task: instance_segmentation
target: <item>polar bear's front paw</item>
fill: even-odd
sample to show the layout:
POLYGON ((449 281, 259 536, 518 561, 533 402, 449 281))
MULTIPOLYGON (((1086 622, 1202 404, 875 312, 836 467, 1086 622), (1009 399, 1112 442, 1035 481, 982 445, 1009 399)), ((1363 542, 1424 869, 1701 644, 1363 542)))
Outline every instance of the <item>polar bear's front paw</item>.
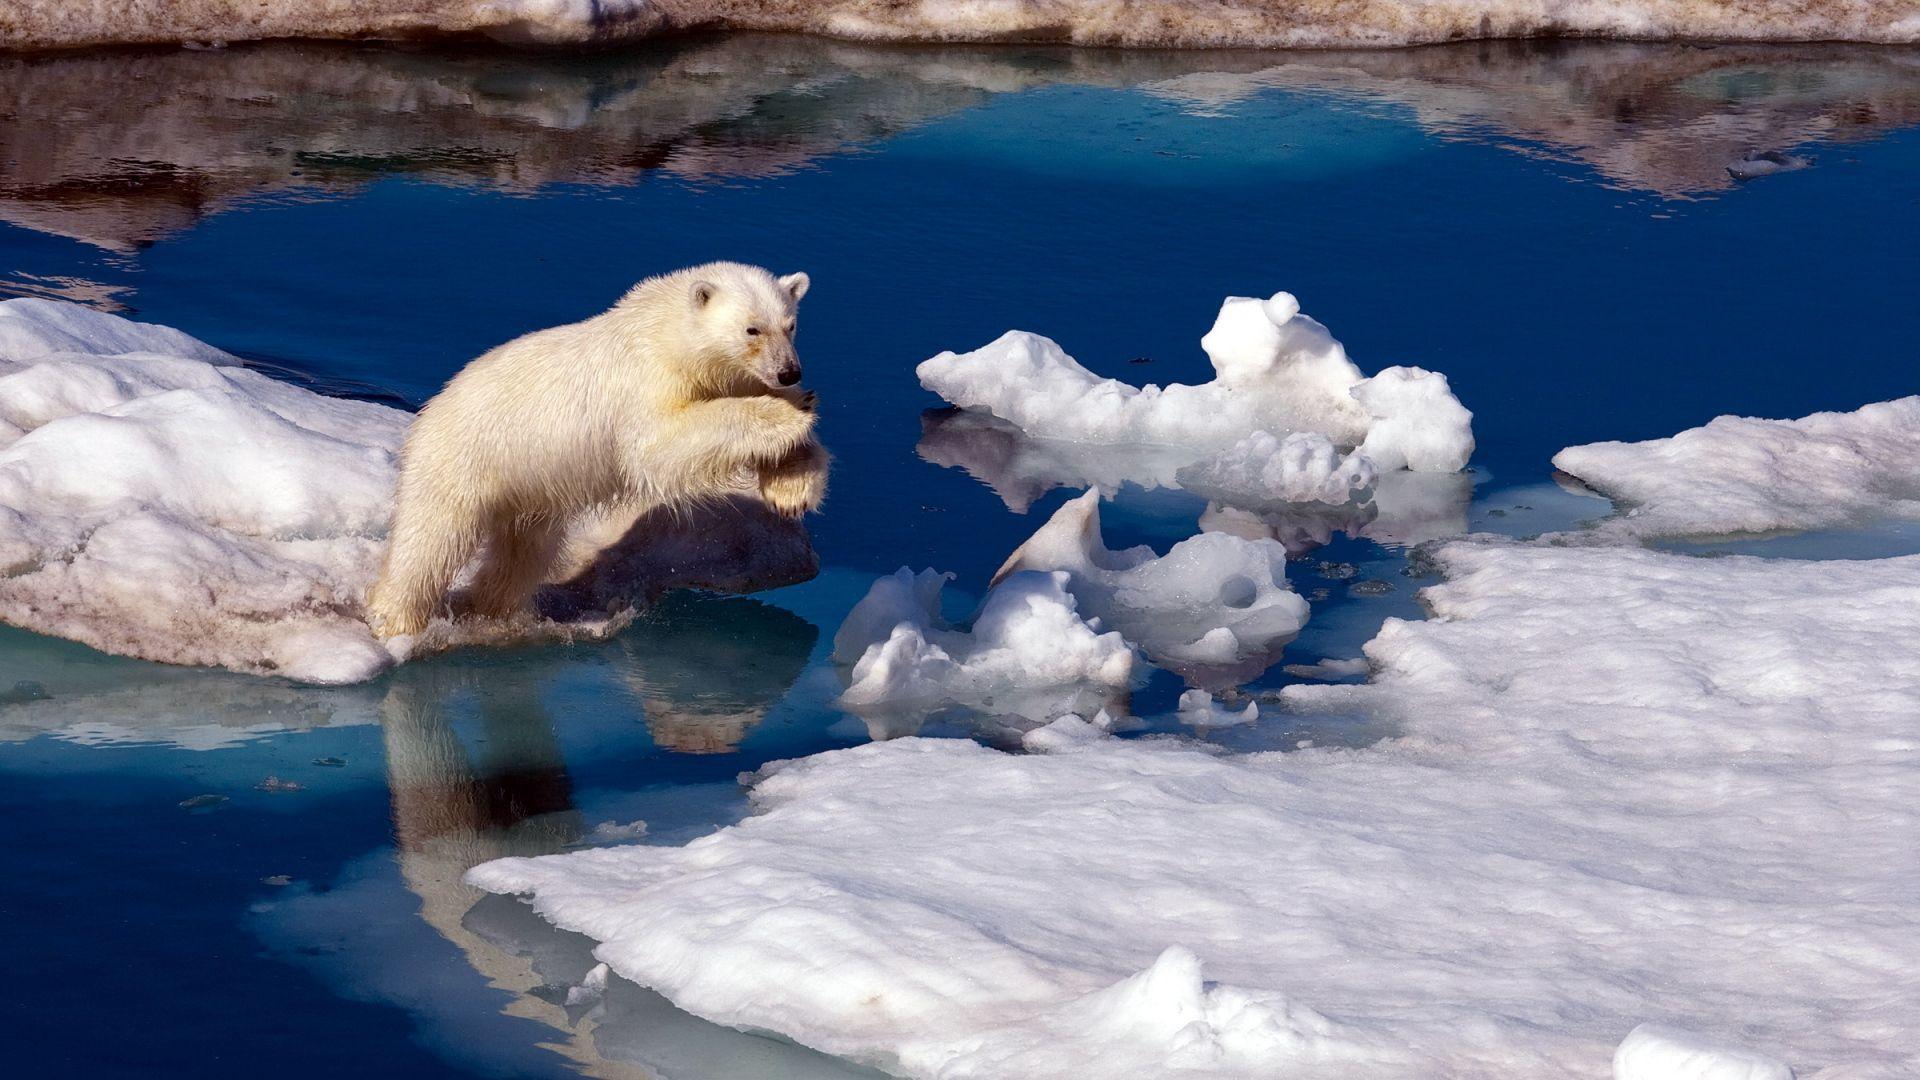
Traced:
POLYGON ((829 458, 824 450, 814 443, 802 448, 779 462, 762 468, 759 475, 759 488, 762 498, 775 513, 788 518, 797 518, 819 507, 826 495, 829 458))

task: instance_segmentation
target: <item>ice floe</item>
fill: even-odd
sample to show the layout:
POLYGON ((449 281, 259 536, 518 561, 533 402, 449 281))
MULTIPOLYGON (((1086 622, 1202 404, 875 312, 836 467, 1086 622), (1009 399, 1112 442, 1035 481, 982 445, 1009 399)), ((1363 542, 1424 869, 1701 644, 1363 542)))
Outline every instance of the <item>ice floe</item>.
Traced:
POLYGON ((904 569, 876 581, 835 634, 833 657, 852 666, 840 705, 858 711, 907 709, 922 713, 952 705, 965 705, 1042 722, 1064 712, 1095 712, 1081 701, 1089 691, 1096 703, 1105 703, 1131 685, 1134 652, 1119 633, 1101 631, 1084 620, 1065 571, 1011 573, 993 585, 967 629, 952 627, 941 615, 941 593, 951 574, 904 569))
POLYGON ((1429 0, 1411 8, 1401 0, 1364 0, 1335 4, 1320 0, 1273 0, 1253 6, 1155 0, 1131 5, 1104 0, 1015 0, 992 4, 890 4, 869 0, 824 0, 803 4, 758 0, 453 0, 425 5, 415 0, 369 0, 321 5, 287 0, 250 5, 241 16, 229 0, 177 0, 164 4, 77 4, 67 0, 15 0, 7 25, 9 46, 38 48, 166 42, 192 45, 267 38, 404 38, 483 35, 504 41, 549 44, 603 43, 704 28, 818 33, 844 38, 901 41, 1049 41, 1087 45, 1196 48, 1215 47, 1371 48, 1487 38, 1612 37, 1646 40, 1911 42, 1920 39, 1920 22, 1907 6, 1858 0, 1830 0, 1816 5, 1702 3, 1697 0, 1505 0, 1499 3, 1429 0))
MULTIPOLYGON (((270 377, 185 334, 56 301, 17 298, 0 304, 0 620, 114 653, 324 683, 364 681, 395 661, 362 622, 361 602, 377 568, 390 513, 396 456, 411 417, 388 407, 321 395, 270 377)), ((608 613, 687 584, 736 592, 806 579, 818 566, 801 526, 773 518, 756 498, 742 494, 689 516, 609 512, 577 523, 569 538, 565 579, 541 599, 564 623, 529 617, 511 626, 439 621, 416 647, 602 633, 620 622, 608 613)))
POLYGON ((1626 1033, 1651 1020, 1622 1052, 1634 1075, 1742 1075, 1676 1071, 1676 1045, 1738 1044, 1823 1076, 1894 1076, 1920 1069, 1920 1028, 1909 989, 1919 964, 1920 870, 1909 843, 1920 823, 1920 604, 1920 557, 1829 564, 1687 557, 1632 548, 1450 543, 1434 554, 1448 581, 1425 594, 1435 619, 1389 622, 1365 650, 1376 675, 1367 686, 1288 686, 1282 702, 1300 712, 1363 710, 1392 724, 1399 736, 1373 747, 1229 756, 1073 729, 1041 755, 1004 754, 961 740, 904 739, 769 766, 752 789, 759 814, 685 847, 640 847, 487 863, 469 877, 488 890, 525 895, 548 920, 598 939, 597 957, 697 1014, 918 1076, 1127 1075, 1537 1078, 1605 1075, 1626 1033))
POLYGON ((1259 431, 1277 438, 1296 432, 1317 432, 1344 448, 1371 444, 1365 453, 1383 468, 1443 472, 1463 469, 1473 449, 1470 415, 1452 394, 1443 375, 1409 367, 1389 368, 1370 379, 1363 375, 1324 326, 1301 313, 1295 297, 1283 292, 1264 300, 1229 297, 1201 343, 1217 374, 1212 383, 1138 387, 1094 375, 1047 338, 1016 330, 966 355, 946 352, 923 362, 917 370, 922 385, 958 407, 986 411, 1031 435, 1070 442, 1184 448, 1196 459, 1227 450, 1259 431))
POLYGON ((1634 443, 1604 442, 1566 448, 1554 457, 1553 465, 1622 505, 1625 512, 1600 524, 1594 532, 1601 538, 1649 538, 1816 529, 1855 524, 1882 517, 1920 518, 1920 395, 1868 405, 1848 413, 1822 412, 1791 421, 1724 416, 1671 437, 1634 443))
POLYGON ((1269 539, 1246 539, 1224 533, 1204 533, 1179 542, 1161 557, 1145 546, 1112 552, 1102 542, 1098 492, 1089 492, 1067 503, 1007 559, 995 576, 996 584, 1022 571, 1064 572, 1081 615, 1117 632, 1153 662, 1207 684, 1234 685, 1263 671, 1308 620, 1308 603, 1287 586, 1285 547, 1269 539))

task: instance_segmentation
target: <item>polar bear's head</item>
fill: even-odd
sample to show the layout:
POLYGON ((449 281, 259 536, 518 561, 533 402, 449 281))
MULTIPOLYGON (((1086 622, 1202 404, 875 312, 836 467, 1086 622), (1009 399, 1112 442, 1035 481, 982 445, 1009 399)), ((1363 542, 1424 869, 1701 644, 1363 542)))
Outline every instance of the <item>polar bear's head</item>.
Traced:
POLYGON ((805 272, 776 277, 762 268, 733 263, 715 263, 689 270, 683 298, 688 306, 690 345, 710 366, 708 382, 718 386, 756 381, 773 390, 793 386, 801 381, 802 369, 794 344, 797 306, 811 284, 805 272))

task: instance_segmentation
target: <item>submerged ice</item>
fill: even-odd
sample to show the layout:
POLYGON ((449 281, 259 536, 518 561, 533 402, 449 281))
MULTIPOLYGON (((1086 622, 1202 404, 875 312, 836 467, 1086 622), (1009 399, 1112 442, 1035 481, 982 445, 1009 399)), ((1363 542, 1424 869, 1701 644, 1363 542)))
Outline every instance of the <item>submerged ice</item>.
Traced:
POLYGON ((1919 964, 1920 872, 1905 843, 1920 823, 1919 709, 1920 557, 1833 564, 1691 558, 1627 548, 1454 542, 1434 555, 1448 580, 1425 595, 1436 619, 1389 623, 1365 650, 1375 678, 1365 686, 1288 687, 1283 705, 1310 712, 1365 710, 1392 723, 1399 736, 1369 749, 1223 756, 1160 740, 1120 741, 1082 722, 1016 756, 956 740, 908 739, 833 752, 765 769, 752 793, 761 813, 687 847, 641 847, 486 864, 470 879, 487 890, 524 894, 547 919, 600 940, 599 958, 697 1014, 920 1076, 1074 1075, 1595 1077, 1748 1075, 1721 1066, 1778 1059, 1810 1074, 1895 1076, 1920 1068, 1920 1037, 1904 987, 1919 964))

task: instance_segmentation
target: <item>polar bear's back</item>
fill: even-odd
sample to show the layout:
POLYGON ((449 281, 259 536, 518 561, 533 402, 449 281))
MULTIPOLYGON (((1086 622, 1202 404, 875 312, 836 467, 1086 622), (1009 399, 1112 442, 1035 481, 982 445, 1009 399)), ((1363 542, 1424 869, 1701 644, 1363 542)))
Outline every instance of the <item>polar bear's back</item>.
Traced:
POLYGON ((408 438, 407 455, 445 468, 427 471, 424 481, 446 484, 445 496, 485 495, 495 508, 531 514, 562 513, 616 499, 625 494, 619 441, 644 434, 634 428, 646 422, 651 397, 643 375, 649 356, 636 355, 627 338, 602 315, 577 323, 530 333, 491 350, 463 368, 421 412, 408 438))

